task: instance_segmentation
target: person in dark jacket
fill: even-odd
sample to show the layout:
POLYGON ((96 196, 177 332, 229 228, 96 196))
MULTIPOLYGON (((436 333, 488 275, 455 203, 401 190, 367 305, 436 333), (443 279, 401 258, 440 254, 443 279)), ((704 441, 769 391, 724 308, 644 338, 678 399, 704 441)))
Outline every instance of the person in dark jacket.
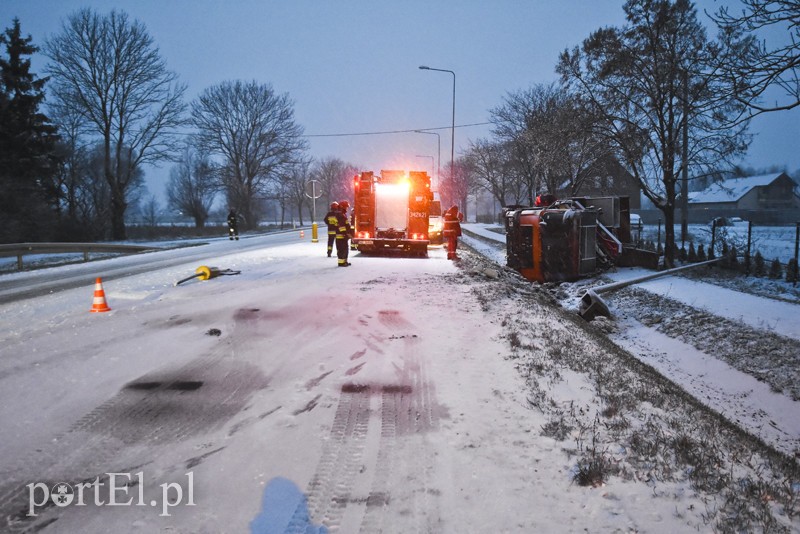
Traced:
POLYGON ((464 217, 458 212, 458 207, 454 205, 445 212, 443 219, 443 236, 447 243, 447 258, 450 260, 458 260, 457 252, 457 243, 458 237, 462 235, 460 222, 464 217))
POLYGON ((229 240, 239 240, 238 223, 238 215, 232 207, 227 218, 227 222, 229 229, 229 240))
POLYGON ((348 241, 353 235, 353 230, 348 218, 347 213, 349 206, 349 202, 345 200, 339 202, 339 206, 340 210, 337 215, 337 229, 335 237, 336 243, 338 263, 338 267, 346 267, 352 265, 348 261, 348 256, 349 252, 348 241))
POLYGON ((331 257, 338 227, 338 221, 339 203, 334 201, 330 205, 330 211, 326 214, 324 219, 328 230, 327 253, 327 257, 331 257))

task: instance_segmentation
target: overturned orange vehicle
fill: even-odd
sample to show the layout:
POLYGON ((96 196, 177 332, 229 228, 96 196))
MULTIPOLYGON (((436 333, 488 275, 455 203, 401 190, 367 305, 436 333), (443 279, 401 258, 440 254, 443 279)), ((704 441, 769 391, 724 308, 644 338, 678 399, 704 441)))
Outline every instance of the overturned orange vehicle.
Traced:
POLYGON ((539 282, 563 282, 574 281, 593 274, 600 268, 615 264, 620 265, 630 262, 633 255, 633 247, 629 245, 631 238, 629 204, 627 197, 611 197, 589 198, 585 197, 553 202, 546 206, 522 207, 510 207, 505 210, 504 219, 506 231, 507 265, 518 271, 528 280, 539 282))

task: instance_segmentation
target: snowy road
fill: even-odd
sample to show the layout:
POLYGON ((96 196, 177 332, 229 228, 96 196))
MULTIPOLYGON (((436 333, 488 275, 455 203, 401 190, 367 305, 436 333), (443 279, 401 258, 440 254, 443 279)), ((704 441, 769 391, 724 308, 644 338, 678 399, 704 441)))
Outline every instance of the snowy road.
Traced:
MULTIPOLYGON (((139 254, 132 256, 123 256, 106 260, 101 263, 92 262, 75 265, 66 270, 62 268, 26 271, 0 276, 0 303, 4 303, 48 294, 54 292, 83 286, 88 281, 100 276, 105 280, 113 280, 147 272, 152 270, 185 264, 191 261, 203 263, 209 260, 217 261, 231 253, 294 242, 298 239, 298 231, 289 231, 280 233, 256 236, 245 236, 234 245, 227 239, 221 238, 209 240, 191 248, 168 249, 156 252, 139 254)), ((153 247, 159 247, 154 242, 153 247)))
MULTIPOLYGON (((325 245, 306 242, 227 255, 223 267, 242 270, 242 275, 172 286, 195 267, 193 262, 103 283, 111 313, 90 315, 92 285, 0 306, 3 328, 0 364, 0 417, 5 431, 0 450, 0 505, 10 528, 94 532, 170 529, 186 532, 241 532, 265 513, 269 524, 280 524, 281 512, 302 521, 304 507, 280 481, 306 495, 311 521, 339 532, 500 532, 549 519, 534 514, 522 519, 506 512, 526 506, 529 498, 517 493, 530 460, 508 461, 508 445, 525 442, 532 424, 519 375, 500 357, 504 344, 497 336, 499 326, 487 321, 454 266, 435 248, 427 260, 354 257, 352 268, 342 269, 321 253, 325 245), (28 484, 65 482, 74 488, 97 481, 83 489, 88 506, 43 505, 43 492, 32 495, 28 484), (181 484, 184 502, 163 512, 162 485, 181 484), (109 506, 111 473, 125 473, 115 478, 116 506, 109 506), (121 490, 119 481, 133 479, 137 485, 121 490), (190 492, 195 506, 184 505, 190 492)), ((568 463, 547 470, 561 471, 561 486, 569 488, 568 463)))
MULTIPOLYGON (((590 377, 563 367, 567 352, 597 363, 626 357, 548 306, 512 292, 504 283, 446 261, 442 248, 431 249, 429 259, 352 257, 353 267, 343 268, 307 240, 278 246, 224 251, 214 263, 242 274, 174 286, 174 281, 193 273, 199 258, 103 283, 111 313, 91 314, 93 278, 82 287, 0 305, 0 421, 4 425, 0 451, 0 530, 59 532, 315 532, 437 532, 677 531, 707 527, 704 504, 715 500, 678 480, 651 485, 622 478, 597 491, 575 484, 576 463, 586 452, 587 430, 606 404, 590 377), (532 409, 531 374, 540 359, 556 362, 556 375, 534 379, 553 391, 536 393, 546 409, 532 409), (553 424, 553 408, 568 410, 581 426, 557 435, 542 431, 553 424), (69 504, 58 491, 68 487, 74 492, 69 504)), ((644 376, 642 393, 668 391, 671 418, 685 411, 680 395, 644 376)), ((659 418, 651 399, 627 417, 632 429, 659 418)), ((629 453, 610 436, 596 435, 621 463, 629 453)), ((702 418, 690 404, 693 427, 702 427, 702 418)), ((61 272, 70 276, 85 266, 68 266, 61 272)))

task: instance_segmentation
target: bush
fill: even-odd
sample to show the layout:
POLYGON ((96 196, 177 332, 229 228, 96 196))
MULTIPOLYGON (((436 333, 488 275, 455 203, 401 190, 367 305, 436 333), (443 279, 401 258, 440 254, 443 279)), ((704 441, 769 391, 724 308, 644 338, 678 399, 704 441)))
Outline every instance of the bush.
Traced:
POLYGON ((794 283, 798 281, 798 262, 793 258, 788 261, 786 272, 786 281, 794 283))
POLYGON ((687 251, 685 247, 686 246, 682 246, 679 251, 678 254, 678 259, 682 262, 686 262, 688 257, 687 251))
POLYGON ((735 270, 739 270, 740 266, 737 254, 737 250, 735 244, 730 251, 728 263, 730 269, 735 270))
POLYGON ((768 276, 770 279, 777 280, 782 278, 783 273, 781 264, 778 258, 774 258, 771 263, 768 276))
POLYGON ((702 262, 707 260, 707 258, 704 246, 701 242, 698 247, 697 252, 697 260, 698 262, 702 262))
POLYGON ((697 262, 697 255, 693 242, 690 242, 689 250, 688 253, 687 258, 690 263, 694 263, 697 262))
POLYGON ((757 251, 753 259, 753 274, 758 277, 763 277, 767 274, 766 269, 765 261, 759 250, 757 251))

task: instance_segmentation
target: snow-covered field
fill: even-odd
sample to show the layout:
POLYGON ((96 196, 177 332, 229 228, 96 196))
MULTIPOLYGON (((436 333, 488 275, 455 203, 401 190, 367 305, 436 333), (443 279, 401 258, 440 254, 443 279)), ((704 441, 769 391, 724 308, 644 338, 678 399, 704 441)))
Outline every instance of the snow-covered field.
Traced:
MULTIPOLYGON (((617 321, 599 321, 614 342, 662 372, 673 381, 715 410, 790 456, 800 458, 800 315, 800 304, 767 298, 679 276, 670 276, 646 282, 605 297, 617 321)), ((475 235, 483 237, 483 241, 473 239, 469 242, 498 263, 504 262, 504 236, 484 226, 469 227, 475 235)), ((576 312, 582 295, 588 287, 599 284, 591 279, 572 284, 563 284, 553 292, 566 309, 576 312)), ((640 268, 621 268, 605 274, 602 283, 638 278, 650 272, 640 268)))
MULTIPOLYGON (((783 265, 794 257, 797 231, 795 226, 762 226, 754 224, 751 231, 751 256, 755 255, 758 250, 767 262, 777 258, 783 265)), ((728 226, 717 226, 715 240, 717 251, 721 250, 721 244, 724 240, 730 245, 736 246, 738 252, 741 256, 747 248, 748 226, 746 222, 741 222, 728 226)), ((711 225, 692 224, 688 226, 689 239, 686 244, 687 250, 691 241, 696 247, 702 243, 707 251, 712 239, 712 230, 711 225)), ((658 225, 646 224, 642 231, 642 239, 657 242, 659 233, 658 225)), ((681 226, 676 224, 674 229, 677 243, 680 248, 681 226)), ((664 240, 664 229, 662 225, 661 232, 661 239, 662 245, 664 240)))
MULTIPOLYGON (((720 368, 711 356, 676 346, 665 354, 649 326, 629 344, 632 354, 618 347, 629 326, 588 325, 554 300, 549 290, 528 283, 504 268, 503 247, 469 237, 464 240, 487 256, 465 250, 460 266, 446 260, 440 247, 431 249, 430 259, 351 257, 353 267, 339 268, 324 253, 324 243, 276 243, 267 236, 262 247, 238 252, 234 242, 214 263, 242 274, 173 285, 197 268, 197 261, 115 279, 103 285, 112 312, 91 314, 93 277, 83 287, 0 305, 0 422, 0 504, 5 520, 0 530, 188 532, 545 532, 798 530, 798 510, 797 403, 762 384, 739 382, 746 373, 720 368), (73 488, 98 481, 85 487, 87 506, 50 504, 31 507, 29 484, 65 482, 73 488), (725 413, 737 396, 764 410, 760 427, 741 414, 738 424, 786 455, 777 454, 702 406, 706 404, 736 422, 736 413, 725 413), (714 403, 702 398, 689 387, 711 374, 717 375, 714 403), (141 474, 126 488, 109 473, 141 474), (116 480, 116 506, 108 506, 108 488, 116 480), (92 503, 98 492, 105 504, 92 503)), ((60 267, 66 277, 85 266, 60 267)))

